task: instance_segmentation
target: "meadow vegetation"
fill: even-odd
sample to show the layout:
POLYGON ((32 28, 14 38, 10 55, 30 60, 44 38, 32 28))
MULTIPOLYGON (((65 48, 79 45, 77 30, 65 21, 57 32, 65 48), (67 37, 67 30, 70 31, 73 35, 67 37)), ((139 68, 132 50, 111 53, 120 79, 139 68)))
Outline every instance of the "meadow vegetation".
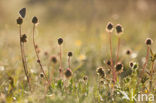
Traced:
POLYGON ((0 103, 139 103, 137 102, 146 103, 155 103, 156 87, 155 89, 156 81, 156 69, 155 71, 156 63, 156 50, 154 47, 156 46, 155 37, 156 31, 155 27, 156 25, 155 13, 153 9, 156 9, 155 5, 155 1, 138 0, 134 2, 127 0, 127 2, 111 0, 109 1, 92 0, 84 1, 80 0, 75 3, 73 0, 52 1, 48 0, 44 2, 41 0, 36 1, 34 0, 19 2, 19 0, 11 1, 12 5, 8 4, 8 0, 0 0, 0 5, 5 4, 9 9, 14 8, 11 10, 6 11, 6 7, 1 7, 0 13, 3 15, 0 18, 0 65, 0 103), (133 98, 135 94, 137 96, 133 98))

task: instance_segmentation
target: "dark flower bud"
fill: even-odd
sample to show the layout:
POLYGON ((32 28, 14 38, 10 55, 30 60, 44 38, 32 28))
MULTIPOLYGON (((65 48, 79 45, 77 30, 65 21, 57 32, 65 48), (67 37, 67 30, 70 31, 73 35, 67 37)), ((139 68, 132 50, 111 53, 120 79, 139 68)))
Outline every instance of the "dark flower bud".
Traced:
POLYGON ((37 60, 37 63, 40 63, 40 60, 37 60))
POLYGON ((70 78, 72 76, 72 72, 70 68, 67 68, 65 72, 65 76, 66 78, 70 78))
POLYGON ((68 52, 68 56, 71 57, 72 56, 72 52, 68 52))
POLYGON ((43 78, 44 76, 44 74, 42 73, 40 73, 40 77, 43 78))
POLYGON ((52 55, 51 60, 53 63, 57 63, 57 59, 54 55, 53 57, 52 55))
POLYGON ((123 31, 123 30, 122 26, 119 24, 116 25, 116 30, 117 34, 121 34, 123 31))
POLYGON ((132 69, 134 65, 133 61, 132 60, 130 63, 129 61, 129 65, 132 69))
POLYGON ((110 60, 106 60, 108 61, 106 62, 108 66, 111 66, 111 61, 110 60))
POLYGON ((145 41, 146 45, 151 45, 153 42, 154 41, 150 38, 147 38, 145 41))
POLYGON ((17 22, 17 24, 21 25, 23 23, 23 19, 20 17, 18 17, 17 22))
POLYGON ((23 34, 21 37, 21 42, 24 42, 22 43, 27 42, 27 38, 26 34, 23 34))
POLYGON ((89 77, 85 76, 83 78, 84 81, 88 80, 88 78, 89 77))
POLYGON ((130 55, 131 54, 131 50, 129 48, 126 52, 127 55, 130 55))
POLYGON ((58 43, 60 46, 63 42, 63 39, 61 38, 58 39, 58 43))
POLYGON ((37 24, 38 23, 38 19, 35 15, 32 19, 32 23, 37 24))
POLYGON ((109 21, 106 27, 106 31, 108 32, 112 32, 113 30, 113 24, 110 22, 109 21))
POLYGON ((119 63, 118 64, 117 63, 115 67, 117 72, 118 71, 119 71, 123 69, 123 64, 119 63))
POLYGON ((101 67, 99 67, 99 69, 98 67, 96 71, 99 76, 103 78, 105 75, 104 69, 101 67))
POLYGON ((138 68, 138 64, 136 62, 133 67, 134 70, 137 70, 138 68))

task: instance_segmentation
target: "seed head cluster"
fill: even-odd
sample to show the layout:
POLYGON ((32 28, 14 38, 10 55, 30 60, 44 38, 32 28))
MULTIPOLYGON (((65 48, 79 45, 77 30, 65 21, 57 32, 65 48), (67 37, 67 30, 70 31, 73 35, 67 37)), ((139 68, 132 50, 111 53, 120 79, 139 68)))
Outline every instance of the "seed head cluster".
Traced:
POLYGON ((103 67, 99 67, 99 69, 98 67, 96 71, 99 76, 103 78, 105 75, 105 73, 103 67))
POLYGON ((123 68, 123 64, 119 63, 118 62, 115 66, 116 71, 118 72, 122 70, 123 68))
POLYGON ((65 76, 66 78, 70 78, 72 76, 72 72, 70 68, 67 68, 65 72, 65 76))
POLYGON ((153 41, 151 38, 147 38, 145 41, 146 45, 152 45, 153 41))
POLYGON ((109 21, 106 27, 106 31, 108 32, 112 32, 113 30, 113 24, 110 22, 109 21))
POLYGON ((21 25, 23 23, 23 19, 20 17, 18 17, 17 22, 17 24, 21 25))
POLYGON ((58 43, 60 46, 63 42, 63 39, 61 38, 58 39, 58 43))
POLYGON ((72 52, 68 52, 68 56, 71 57, 72 56, 72 52))
POLYGON ((54 55, 53 57, 52 55, 51 60, 54 64, 57 63, 57 59, 54 55))
POLYGON ((38 19, 35 15, 32 19, 32 23, 35 24, 39 23, 38 22, 38 19))
POLYGON ((121 34, 123 31, 123 30, 122 26, 119 24, 116 25, 116 30, 117 34, 121 34))
POLYGON ((21 37, 21 42, 24 42, 22 43, 27 42, 27 38, 26 34, 23 34, 21 37))

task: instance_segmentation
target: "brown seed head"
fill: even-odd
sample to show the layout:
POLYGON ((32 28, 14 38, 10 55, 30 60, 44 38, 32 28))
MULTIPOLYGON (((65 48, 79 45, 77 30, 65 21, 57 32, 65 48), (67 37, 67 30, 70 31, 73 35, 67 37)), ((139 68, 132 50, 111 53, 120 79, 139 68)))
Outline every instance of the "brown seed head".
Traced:
POLYGON ((123 33, 123 29, 121 25, 119 24, 116 25, 116 30, 117 34, 119 34, 123 33))
POLYGON ((38 22, 38 19, 35 15, 32 19, 32 23, 35 24, 39 23, 38 22))
POLYGON ((66 78, 70 78, 72 76, 72 72, 70 68, 67 68, 65 72, 65 76, 66 78))
POLYGON ((17 22, 17 24, 21 25, 23 23, 23 19, 20 17, 18 17, 17 22))
POLYGON ((147 38, 145 41, 146 45, 151 45, 153 42, 154 41, 150 38, 147 38))
POLYGON ((110 22, 109 21, 106 27, 106 31, 108 32, 112 32, 113 30, 113 24, 110 22))
POLYGON ((123 69, 123 64, 119 63, 118 62, 115 66, 117 72, 123 69))
POLYGON ((58 43, 60 46, 63 42, 63 39, 61 38, 58 39, 58 43))

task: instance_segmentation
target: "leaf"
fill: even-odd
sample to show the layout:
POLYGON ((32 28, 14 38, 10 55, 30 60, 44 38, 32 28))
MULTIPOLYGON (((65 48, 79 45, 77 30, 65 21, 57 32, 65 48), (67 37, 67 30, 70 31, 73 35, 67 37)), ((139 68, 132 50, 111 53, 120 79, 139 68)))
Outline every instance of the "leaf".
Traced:
POLYGON ((19 12, 19 13, 23 19, 24 17, 25 19, 26 12, 26 8, 22 8, 19 12))

